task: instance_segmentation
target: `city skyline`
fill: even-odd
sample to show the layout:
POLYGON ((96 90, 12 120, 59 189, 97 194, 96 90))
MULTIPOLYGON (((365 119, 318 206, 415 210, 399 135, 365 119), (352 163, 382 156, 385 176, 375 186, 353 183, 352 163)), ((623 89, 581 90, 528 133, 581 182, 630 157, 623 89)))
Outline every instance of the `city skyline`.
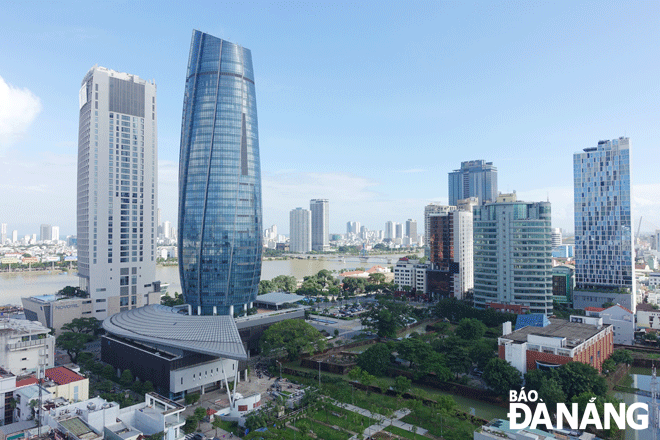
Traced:
POLYGON ((497 165, 499 191, 517 191, 521 200, 550 200, 553 206, 553 226, 573 231, 572 155, 600 140, 628 136, 634 141, 632 187, 635 222, 643 215, 642 231, 650 231, 660 226, 660 183, 653 179, 659 158, 654 153, 660 97, 653 75, 659 64, 655 42, 660 6, 654 3, 581 5, 413 5, 402 8, 395 3, 380 5, 221 5, 210 15, 204 5, 148 8, 126 15, 127 5, 87 5, 91 24, 79 24, 74 5, 5 4, 2 24, 9 37, 0 42, 4 56, 0 63, 0 165, 4 172, 4 222, 21 235, 38 232, 40 223, 60 224, 62 236, 75 234, 75 195, 77 111, 71 92, 78 89, 78 73, 96 64, 154 79, 159 85, 159 189, 163 218, 175 223, 182 84, 189 47, 184 41, 194 27, 250 47, 264 65, 256 73, 260 88, 261 143, 269 147, 263 159, 264 224, 278 224, 286 234, 290 207, 303 206, 313 197, 333 200, 330 233, 341 232, 346 221, 357 218, 370 229, 381 229, 394 211, 406 213, 398 221, 421 217, 429 202, 447 203, 447 175, 462 161, 482 159, 497 165), (603 33, 602 28, 634 22, 634 31, 603 33), (418 83, 406 81, 412 68, 420 77, 418 83), (356 74, 371 78, 367 84, 354 82, 356 74), (331 49, 339 46, 351 48, 340 53, 331 49), (626 67, 611 70, 612 63, 626 67))

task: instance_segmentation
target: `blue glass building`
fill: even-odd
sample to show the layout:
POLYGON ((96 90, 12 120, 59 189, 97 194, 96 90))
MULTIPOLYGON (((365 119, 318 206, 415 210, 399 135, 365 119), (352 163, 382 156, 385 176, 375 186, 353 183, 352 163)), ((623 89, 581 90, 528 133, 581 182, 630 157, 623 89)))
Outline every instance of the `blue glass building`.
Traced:
POLYGON ((193 314, 240 314, 251 306, 256 297, 261 271, 262 237, 262 212, 260 166, 255 88, 251 52, 243 47, 195 30, 192 39, 187 73, 183 108, 179 179, 179 216, 178 247, 180 276, 185 302, 193 306, 193 314))
POLYGON ((599 141, 596 147, 584 149, 584 152, 574 154, 575 258, 575 279, 574 308, 584 308, 590 306, 602 307, 602 303, 616 303, 635 311, 636 295, 631 204, 630 161, 630 139, 622 137, 617 139, 599 141))

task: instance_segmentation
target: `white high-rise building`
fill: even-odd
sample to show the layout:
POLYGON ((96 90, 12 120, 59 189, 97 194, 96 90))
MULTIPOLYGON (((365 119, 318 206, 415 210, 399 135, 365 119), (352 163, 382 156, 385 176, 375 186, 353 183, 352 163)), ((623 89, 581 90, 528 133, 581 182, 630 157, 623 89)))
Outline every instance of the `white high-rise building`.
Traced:
POLYGON ((445 209, 429 214, 430 228, 429 245, 431 269, 427 275, 427 291, 434 296, 448 296, 463 299, 473 286, 474 271, 473 266, 473 217, 472 210, 457 210, 456 207, 446 206, 445 209))
POLYGON ((42 224, 40 227, 40 241, 48 241, 52 240, 52 226, 48 224, 42 224))
POLYGON ((408 219, 406 222, 406 236, 410 239, 410 243, 417 243, 418 239, 417 238, 417 222, 416 220, 408 219))
POLYGON ((163 235, 165 239, 171 239, 172 237, 171 232, 172 234, 172 229, 171 222, 169 221, 164 221, 163 224, 162 228, 163 230, 163 235))
POLYGON ((80 117, 79 121, 77 219, 78 267, 81 288, 90 294, 93 304, 92 316, 100 320, 119 312, 149 304, 158 304, 160 300, 160 283, 155 281, 157 192, 157 147, 156 84, 130 74, 117 72, 103 67, 94 66, 84 77, 79 94, 80 117))
POLYGON ((390 221, 387 221, 385 225, 384 238, 384 239, 388 239, 392 240, 395 238, 394 235, 395 234, 394 227, 394 222, 390 221))
POLYGON ((359 234, 361 225, 360 226, 360 222, 354 221, 350 221, 348 222, 347 223, 347 235, 351 234, 351 233, 356 235, 359 234))
POLYGON ((474 219, 473 227, 474 279, 474 303, 477 308, 484 308, 490 303, 525 306, 533 313, 551 314, 553 309, 552 281, 551 234, 551 207, 549 202, 534 203, 517 201, 516 194, 499 194, 497 202, 475 207, 473 211, 474 219))
POLYGON ((403 224, 399 223, 394 223, 395 239, 397 239, 401 240, 403 237, 403 224))
POLYGON ((551 232, 552 247, 554 248, 562 245, 562 232, 560 228, 553 228, 551 232))
POLYGON ((584 149, 584 152, 574 154, 575 259, 575 274, 574 307, 581 309, 590 306, 601 307, 605 303, 617 303, 630 309, 634 314, 636 308, 633 234, 632 227, 630 169, 630 143, 628 138, 623 137, 609 141, 599 141, 597 147, 584 149))
POLYGON ((0 226, 0 245, 6 244, 5 243, 7 239, 7 225, 6 223, 2 223, 0 226))
POLYGON ((290 251, 296 253, 306 253, 312 251, 311 239, 312 241, 311 230, 311 211, 301 208, 296 208, 290 212, 290 251))
POLYGON ((326 199, 312 199, 310 202, 311 220, 312 230, 311 229, 312 239, 312 250, 319 251, 325 251, 329 249, 329 201, 326 199))
POLYGON ((59 226, 52 226, 51 235, 51 240, 56 242, 59 241, 60 235, 60 230, 59 226))
POLYGON ((18 232, 17 230, 13 230, 12 233, 12 243, 17 243, 18 241, 18 232))

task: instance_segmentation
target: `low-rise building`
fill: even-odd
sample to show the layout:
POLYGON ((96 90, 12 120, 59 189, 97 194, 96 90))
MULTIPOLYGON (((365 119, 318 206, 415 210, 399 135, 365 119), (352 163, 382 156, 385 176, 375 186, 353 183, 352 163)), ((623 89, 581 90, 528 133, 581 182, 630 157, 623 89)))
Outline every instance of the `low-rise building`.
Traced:
POLYGON ((52 393, 55 398, 62 398, 72 402, 77 402, 89 399, 89 379, 66 367, 61 366, 45 370, 45 375, 48 381, 43 384, 48 391, 52 393))
POLYGON ((617 304, 613 306, 606 308, 589 307, 585 308, 586 316, 602 318, 605 325, 611 325, 613 328, 614 344, 634 345, 635 317, 631 310, 617 304))
POLYGON ((500 358, 506 360, 523 374, 530 370, 541 368, 555 368, 570 362, 581 362, 592 366, 600 371, 604 360, 608 358, 613 351, 614 337, 613 325, 605 325, 602 318, 571 315, 569 320, 548 318, 548 323, 543 323, 541 327, 531 325, 512 331, 510 322, 504 323, 503 328, 503 336, 498 339, 498 353, 500 358))
POLYGON ((420 264, 418 260, 412 260, 405 257, 399 259, 394 268, 394 283, 401 287, 408 286, 419 292, 426 292, 426 273, 430 266, 427 264, 420 264))
POLYGON ((653 304, 642 303, 637 305, 636 317, 637 321, 637 327, 641 329, 660 329, 660 310, 657 305, 653 304))
POLYGON ((6 318, 0 318, 0 366, 11 373, 18 375, 36 371, 41 363, 49 367, 54 366, 54 353, 55 339, 50 333, 50 329, 36 322, 6 318))
POLYGON ((53 328, 56 333, 60 331, 62 326, 69 323, 74 319, 79 318, 89 318, 93 316, 93 300, 89 298, 70 297, 53 294, 51 295, 46 295, 27 297, 21 298, 26 318, 30 321, 37 321, 49 328, 53 328))

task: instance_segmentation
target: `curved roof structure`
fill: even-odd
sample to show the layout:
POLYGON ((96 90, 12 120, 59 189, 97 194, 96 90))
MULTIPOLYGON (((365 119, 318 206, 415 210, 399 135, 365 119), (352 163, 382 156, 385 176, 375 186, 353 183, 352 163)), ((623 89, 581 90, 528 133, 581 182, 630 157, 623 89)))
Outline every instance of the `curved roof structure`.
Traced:
POLYGON ((247 356, 234 320, 232 316, 192 316, 179 314, 177 309, 160 305, 150 305, 118 313, 108 318, 103 321, 103 328, 109 333, 137 341, 163 345, 229 359, 246 360, 247 356))

